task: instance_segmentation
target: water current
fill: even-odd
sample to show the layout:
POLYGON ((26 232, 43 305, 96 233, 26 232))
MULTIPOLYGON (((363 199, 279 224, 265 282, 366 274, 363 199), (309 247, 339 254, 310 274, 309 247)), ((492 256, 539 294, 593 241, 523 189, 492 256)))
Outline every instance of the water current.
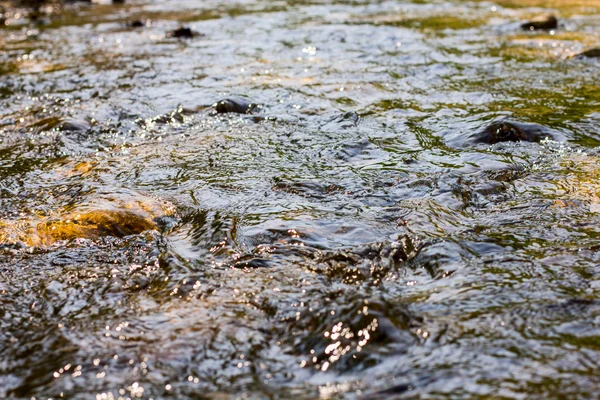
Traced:
POLYGON ((39 15, 13 4, 2 3, 0 37, 0 397, 12 399, 237 399, 597 398, 600 389, 600 64, 600 59, 572 56, 600 45, 600 4, 596 0, 402 1, 267 0, 141 1, 43 6, 39 15), (542 31, 520 29, 524 22, 549 11, 559 18, 558 28, 542 31), (215 104, 224 99, 251 103, 247 113, 217 113, 215 104), (191 39, 167 34, 181 26, 192 29, 191 39))

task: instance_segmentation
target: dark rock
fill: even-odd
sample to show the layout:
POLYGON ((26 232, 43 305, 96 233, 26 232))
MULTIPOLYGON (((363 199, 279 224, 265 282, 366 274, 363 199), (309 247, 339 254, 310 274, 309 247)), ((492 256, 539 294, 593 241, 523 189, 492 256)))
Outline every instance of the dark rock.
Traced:
POLYGON ((520 26, 524 30, 528 30, 532 31, 537 30, 550 30, 557 29, 558 25, 558 20, 554 15, 550 14, 544 14, 546 15, 541 15, 532 19, 532 20, 525 23, 520 26))
POLYGON ((146 25, 143 21, 139 20, 134 20, 129 23, 128 26, 132 28, 138 28, 145 27, 146 25))
POLYGON ((169 37, 180 38, 184 38, 188 39, 193 38, 196 34, 196 32, 192 31, 190 28, 186 27, 181 27, 177 29, 172 31, 171 31, 166 35, 169 37))
POLYGON ((252 103, 246 99, 239 97, 234 97, 232 98, 228 98, 217 102, 214 106, 217 113, 230 113, 247 114, 251 113, 256 110, 262 108, 262 106, 257 104, 252 103))
POLYGON ((594 48, 578 54, 574 57, 583 58, 600 58, 600 48, 594 48))
POLYGON ((85 132, 91 128, 91 124, 87 120, 71 118, 66 118, 57 127, 60 131, 67 132, 85 132))
POLYGON ((517 142, 521 141, 532 142, 538 142, 546 138, 553 139, 553 135, 550 134, 548 129, 540 125, 528 123, 523 123, 505 119, 501 119, 493 122, 475 134, 472 142, 477 143, 493 144, 501 142, 517 142))

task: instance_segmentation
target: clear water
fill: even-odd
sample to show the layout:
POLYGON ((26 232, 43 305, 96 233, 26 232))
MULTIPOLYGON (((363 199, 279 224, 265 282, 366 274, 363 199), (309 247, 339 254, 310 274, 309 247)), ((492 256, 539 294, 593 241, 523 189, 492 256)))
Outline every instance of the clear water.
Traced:
POLYGON ((119 4, 74 5, 34 23, 6 4, 0 44, 0 397, 24 399, 201 398, 593 398, 600 391, 600 153, 600 61, 570 57, 600 44, 600 4, 596 1, 266 1, 140 1, 119 4), (65 240, 45 240, 41 227, 69 226, 84 213, 131 211, 145 222, 157 218, 156 229, 121 237, 74 233, 65 240), (469 142, 473 135, 499 116, 544 125, 556 140, 478 144, 469 142), (256 115, 215 114, 211 104, 230 96, 243 96, 264 106, 256 115), (520 23, 546 11, 557 13, 562 25, 555 32, 522 32, 520 23), (165 37, 182 23, 205 35, 188 40, 165 37), (147 26, 131 29, 126 23, 140 18, 147 26))

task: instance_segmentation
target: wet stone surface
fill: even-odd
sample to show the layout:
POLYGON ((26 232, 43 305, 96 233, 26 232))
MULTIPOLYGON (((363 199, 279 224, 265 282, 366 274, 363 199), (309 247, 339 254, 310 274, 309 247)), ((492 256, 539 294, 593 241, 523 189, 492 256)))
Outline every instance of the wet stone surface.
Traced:
POLYGON ((240 97, 234 97, 221 100, 215 103, 215 109, 217 113, 222 114, 229 113, 246 114, 251 113, 262 108, 262 105, 254 104, 248 100, 240 97))
POLYGON ((549 129, 539 125, 523 123, 518 122, 507 119, 500 118, 476 133, 472 139, 473 142, 478 143, 493 144, 501 142, 517 142, 521 141, 532 142, 539 142, 543 140, 552 140, 554 138, 549 129))
POLYGON ((550 14, 541 15, 536 17, 529 21, 521 25, 522 29, 531 31, 538 30, 553 30, 558 28, 558 20, 555 15, 550 14))
POLYGON ((600 43, 600 8, 596 0, 429 1, 142 1, 83 3, 27 9, 1 3, 0 66, 0 398, 23 399, 347 398, 352 399, 483 398, 595 398, 600 387, 600 99, 600 63, 593 57, 575 57, 600 43), (559 30, 522 30, 521 24, 547 12, 560 19, 559 30), (183 41, 168 35, 181 27, 206 34, 183 41))
POLYGON ((592 58, 600 58, 600 49, 596 48, 595 49, 591 49, 578 54, 577 56, 579 57, 592 58))
POLYGON ((168 32, 167 37, 191 39, 195 36, 199 36, 200 34, 191 30, 190 28, 186 27, 181 27, 172 31, 168 32))

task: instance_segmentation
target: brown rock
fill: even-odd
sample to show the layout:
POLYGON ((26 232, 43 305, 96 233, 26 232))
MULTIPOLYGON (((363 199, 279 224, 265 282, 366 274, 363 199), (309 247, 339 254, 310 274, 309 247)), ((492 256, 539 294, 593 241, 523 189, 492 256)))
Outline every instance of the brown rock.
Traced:
POLYGON ((128 210, 97 210, 75 215, 72 219, 64 219, 53 221, 48 221, 40 223, 37 228, 41 243, 46 244, 61 240, 69 240, 77 238, 82 238, 95 239, 106 236, 123 237, 140 233, 147 230, 155 229, 156 226, 154 222, 128 210))
POLYGON ((69 215, 59 218, 39 221, 0 221, 0 244, 21 243, 30 246, 45 246, 61 240, 70 240, 80 238, 90 239, 94 240, 105 236, 122 237, 138 234, 148 230, 157 229, 157 225, 151 218, 128 210, 96 210, 69 215))

